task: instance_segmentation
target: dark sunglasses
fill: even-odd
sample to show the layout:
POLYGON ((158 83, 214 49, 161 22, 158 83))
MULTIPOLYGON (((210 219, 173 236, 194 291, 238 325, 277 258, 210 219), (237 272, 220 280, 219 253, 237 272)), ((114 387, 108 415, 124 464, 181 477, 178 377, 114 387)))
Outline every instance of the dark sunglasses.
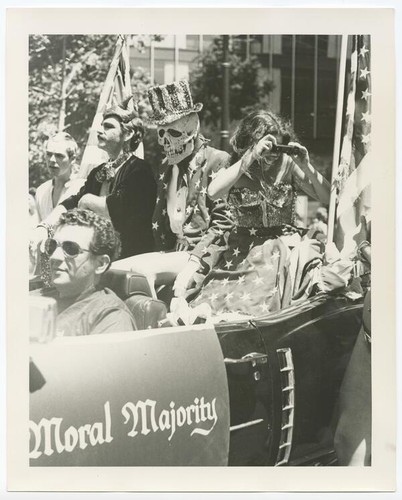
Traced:
POLYGON ((87 249, 82 249, 76 242, 70 241, 66 241, 60 242, 52 238, 48 238, 45 243, 45 249, 46 253, 49 257, 54 254, 58 246, 60 246, 65 256, 71 258, 76 258, 80 253, 85 252, 91 252, 87 249))

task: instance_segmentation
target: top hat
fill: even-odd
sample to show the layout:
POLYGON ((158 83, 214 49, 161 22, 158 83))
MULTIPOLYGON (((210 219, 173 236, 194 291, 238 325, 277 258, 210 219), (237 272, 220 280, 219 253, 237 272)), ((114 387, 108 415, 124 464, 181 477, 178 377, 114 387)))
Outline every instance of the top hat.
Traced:
POLYGON ((201 111, 203 105, 199 103, 194 104, 191 94, 189 84, 185 79, 171 84, 163 85, 152 87, 148 90, 148 96, 154 113, 151 120, 158 125, 164 125, 175 121, 187 115, 201 111))

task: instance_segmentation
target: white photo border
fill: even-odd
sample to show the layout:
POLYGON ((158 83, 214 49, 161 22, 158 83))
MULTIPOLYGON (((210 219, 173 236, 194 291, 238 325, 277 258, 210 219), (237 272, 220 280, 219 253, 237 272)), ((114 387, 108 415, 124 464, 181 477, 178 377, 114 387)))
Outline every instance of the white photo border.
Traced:
POLYGON ((395 489, 395 428, 396 424, 395 373, 395 230, 395 139, 395 106, 394 25, 392 9, 251 9, 199 9, 196 16, 193 9, 9 9, 7 17, 6 89, 6 181, 7 185, 6 270, 8 389, 7 408, 8 426, 8 489, 24 491, 86 491, 388 491, 395 489), (20 313, 22 307, 27 311, 27 287, 28 265, 26 242, 28 227, 26 204, 28 181, 28 35, 36 33, 114 33, 196 33, 205 34, 238 32, 280 34, 372 34, 373 100, 373 146, 374 164, 382 167, 373 172, 373 345, 373 466, 366 468, 249 468, 159 468, 29 468, 26 436, 28 431, 28 334, 28 317, 20 313), (166 30, 166 18, 170 24, 166 30))

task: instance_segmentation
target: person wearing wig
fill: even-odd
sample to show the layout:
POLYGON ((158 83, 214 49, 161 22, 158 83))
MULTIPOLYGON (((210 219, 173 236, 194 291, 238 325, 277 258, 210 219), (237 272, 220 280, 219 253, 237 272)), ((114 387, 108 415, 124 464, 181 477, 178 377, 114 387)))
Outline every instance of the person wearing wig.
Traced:
POLYGON ((98 146, 108 154, 109 160, 95 168, 89 173, 85 183, 77 194, 66 199, 43 221, 38 225, 38 241, 46 239, 48 230, 55 224, 62 213, 76 207, 93 211, 99 215, 110 218, 115 230, 119 232, 121 240, 121 251, 120 258, 124 258, 153 250, 154 246, 151 224, 156 195, 156 185, 151 169, 145 161, 135 156, 134 152, 142 140, 144 132, 143 125, 134 106, 131 97, 121 105, 114 105, 105 111, 102 122, 97 132, 98 138, 98 146))
POLYGON ((207 145, 209 141, 201 135, 198 112, 202 110, 202 104, 193 102, 188 82, 184 80, 170 84, 151 87, 148 92, 149 99, 154 112, 153 121, 157 126, 158 142, 163 149, 165 158, 158 175, 158 191, 152 226, 157 251, 165 252, 139 256, 117 262, 112 266, 117 269, 138 271, 146 274, 152 285, 173 284, 174 297, 187 298, 189 294, 198 289, 206 274, 215 266, 226 247, 229 233, 233 226, 233 221, 227 203, 221 198, 213 200, 208 196, 208 186, 217 173, 229 165, 230 154, 207 145))
MULTIPOLYGON (((218 268, 210 273, 201 292, 191 305, 196 306, 205 302, 210 304, 213 314, 235 313, 256 316, 277 310, 288 305, 295 291, 295 283, 290 283, 289 250, 300 242, 300 234, 295 225, 295 205, 297 192, 301 191, 325 204, 329 203, 330 184, 311 166, 307 149, 296 142, 293 130, 282 118, 268 111, 260 110, 247 115, 240 123, 231 140, 234 153, 231 166, 217 175, 208 186, 208 195, 214 199, 228 194, 228 201, 235 220, 235 227, 229 236, 228 249, 224 254, 218 268), (287 153, 281 151, 278 146, 291 146, 287 153)), ((299 272, 298 281, 300 285, 301 276, 299 272)))

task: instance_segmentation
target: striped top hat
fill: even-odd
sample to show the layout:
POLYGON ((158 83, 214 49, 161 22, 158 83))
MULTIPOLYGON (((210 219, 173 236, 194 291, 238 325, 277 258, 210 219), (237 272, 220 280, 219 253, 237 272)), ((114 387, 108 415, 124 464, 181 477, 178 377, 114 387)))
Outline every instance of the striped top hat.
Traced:
POLYGON ((199 103, 194 104, 192 98, 188 81, 184 80, 170 84, 151 87, 148 91, 148 96, 154 113, 151 120, 158 125, 164 125, 175 121, 183 117, 192 113, 201 111, 203 105, 199 103))

